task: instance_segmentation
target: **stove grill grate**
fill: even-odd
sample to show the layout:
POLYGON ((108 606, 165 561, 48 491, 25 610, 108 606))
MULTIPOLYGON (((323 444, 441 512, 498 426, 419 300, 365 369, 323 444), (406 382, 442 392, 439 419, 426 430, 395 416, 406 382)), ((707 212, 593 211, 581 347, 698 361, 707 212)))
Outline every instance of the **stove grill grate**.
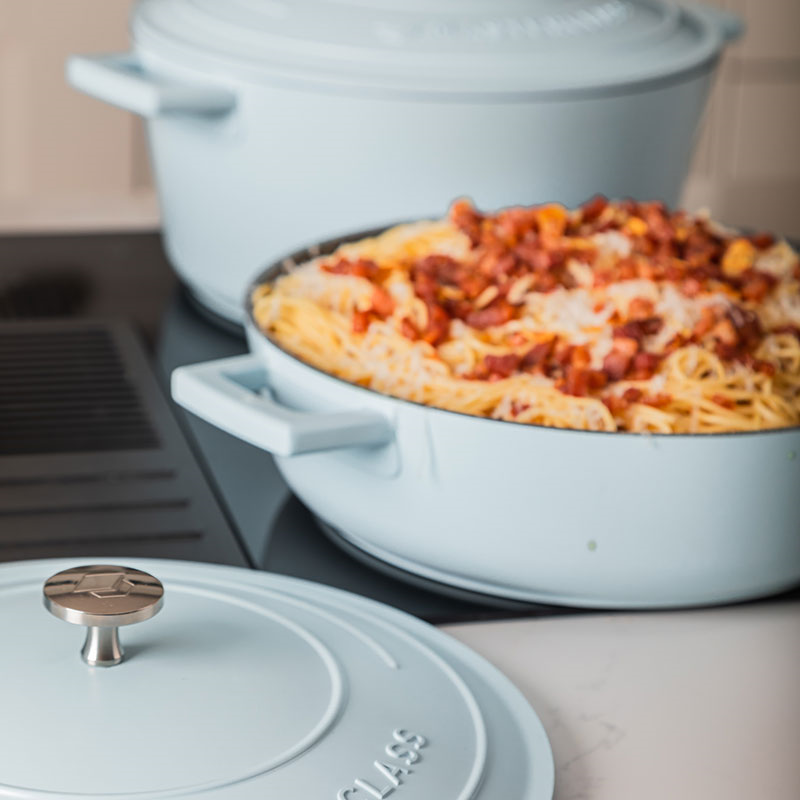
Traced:
POLYGON ((63 556, 112 556, 168 557, 246 565, 244 553, 200 469, 132 331, 124 324, 78 320, 52 321, 0 322, 0 561, 63 556))
POLYGON ((0 455, 83 452, 158 448, 159 441, 108 330, 99 327, 46 333, 35 331, 0 335, 0 455))

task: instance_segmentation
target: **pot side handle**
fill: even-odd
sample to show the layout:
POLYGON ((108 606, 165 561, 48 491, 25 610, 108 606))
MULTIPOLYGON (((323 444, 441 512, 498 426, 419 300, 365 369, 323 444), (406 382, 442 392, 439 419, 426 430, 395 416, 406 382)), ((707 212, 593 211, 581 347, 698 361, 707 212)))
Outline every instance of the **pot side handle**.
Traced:
POLYGON ((385 444, 394 438, 393 425, 383 414, 367 410, 326 413, 303 412, 288 408, 275 401, 269 394, 266 372, 261 361, 250 353, 240 356, 176 368, 171 376, 171 395, 177 403, 206 421, 245 441, 279 456, 289 456, 353 446, 373 446, 385 444))
POLYGON ((148 72, 134 53, 88 56, 72 56, 67 60, 66 73, 68 82, 75 88, 91 96, 148 118, 169 115, 185 115, 205 117, 221 117, 230 112, 236 104, 236 98, 233 92, 220 87, 197 85, 176 82, 158 77, 148 72))

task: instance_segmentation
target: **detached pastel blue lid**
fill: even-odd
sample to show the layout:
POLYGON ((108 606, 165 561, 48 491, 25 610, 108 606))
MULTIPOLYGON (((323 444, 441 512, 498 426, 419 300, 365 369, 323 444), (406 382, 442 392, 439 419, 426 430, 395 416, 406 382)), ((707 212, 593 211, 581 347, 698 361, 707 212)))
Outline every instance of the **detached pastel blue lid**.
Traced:
POLYGON ((4 712, 0 731, 0 798, 148 798, 329 798, 333 800, 370 800, 374 798, 550 800, 553 789, 553 762, 545 731, 525 699, 500 673, 462 645, 419 620, 370 600, 315 584, 255 571, 173 561, 131 559, 122 566, 41 560, 0 565, 0 707, 4 712), (111 637, 119 637, 114 657, 102 654, 111 637), (82 651, 85 624, 94 647, 82 651))
POLYGON ((132 29, 138 48, 167 59, 213 70, 215 75, 234 74, 258 81, 430 93, 485 95, 597 90, 674 77, 713 62, 726 42, 741 32, 739 19, 717 9, 657 0, 141 0, 134 11, 132 29))

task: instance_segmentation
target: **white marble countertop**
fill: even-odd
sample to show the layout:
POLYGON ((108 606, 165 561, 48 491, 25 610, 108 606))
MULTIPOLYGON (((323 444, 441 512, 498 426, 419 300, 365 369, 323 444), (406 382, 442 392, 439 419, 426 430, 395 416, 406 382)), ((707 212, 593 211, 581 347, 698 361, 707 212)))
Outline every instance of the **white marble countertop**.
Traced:
POLYGON ((555 800, 798 800, 800 796, 800 601, 792 600, 698 610, 583 615, 448 626, 442 628, 499 667, 516 685, 535 708, 550 737, 556 768, 555 800))

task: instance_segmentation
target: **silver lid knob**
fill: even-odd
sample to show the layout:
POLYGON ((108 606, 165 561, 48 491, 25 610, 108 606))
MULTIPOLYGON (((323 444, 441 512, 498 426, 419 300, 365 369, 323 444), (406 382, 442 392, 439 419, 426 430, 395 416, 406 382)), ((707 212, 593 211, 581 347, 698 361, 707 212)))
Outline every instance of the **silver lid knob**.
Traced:
POLYGON ((120 663, 125 657, 119 641, 118 627, 143 621, 155 615, 162 608, 164 589, 160 581, 143 571, 113 565, 96 565, 72 568, 55 574, 46 581, 43 588, 45 607, 57 617, 71 623, 87 626, 88 630, 82 653, 83 660, 91 666, 112 666, 120 663))

